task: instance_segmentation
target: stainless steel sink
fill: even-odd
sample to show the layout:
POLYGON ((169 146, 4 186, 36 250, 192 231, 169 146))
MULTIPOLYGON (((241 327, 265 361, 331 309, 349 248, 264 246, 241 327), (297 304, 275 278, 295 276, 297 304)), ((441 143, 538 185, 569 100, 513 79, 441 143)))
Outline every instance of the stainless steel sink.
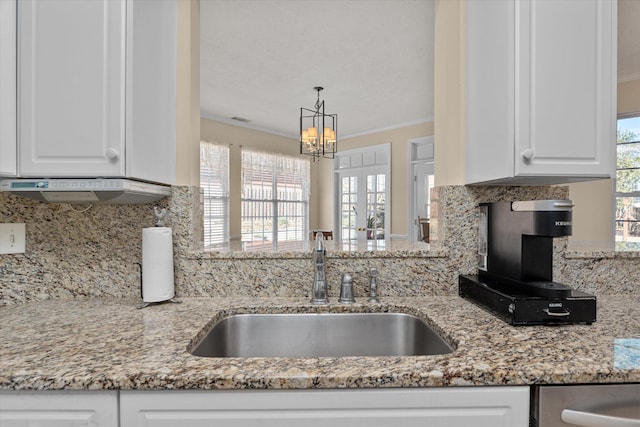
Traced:
POLYGON ((202 339, 188 349, 193 355, 208 357, 333 357, 356 356, 407 356, 443 354, 452 352, 453 348, 426 323, 417 317, 399 313, 306 313, 302 314, 241 314, 228 316, 215 323, 202 339))

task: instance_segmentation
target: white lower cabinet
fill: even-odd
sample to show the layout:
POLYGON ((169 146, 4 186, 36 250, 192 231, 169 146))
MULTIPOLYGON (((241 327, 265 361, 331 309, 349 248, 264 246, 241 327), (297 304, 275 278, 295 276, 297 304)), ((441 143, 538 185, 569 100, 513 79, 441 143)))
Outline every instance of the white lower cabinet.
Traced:
POLYGON ((0 427, 79 427, 83 426, 98 427, 118 427, 118 391, 0 391, 0 427))
POLYGON ((356 427, 360 426, 373 427, 391 426, 414 427, 527 427, 529 416, 529 388, 525 386, 508 387, 461 387, 414 389, 316 390, 160 391, 0 391, 0 426, 5 427, 144 427, 242 427, 249 426, 272 427, 307 426, 356 427))
POLYGON ((176 391, 121 391, 120 396, 120 427, 216 426, 227 427, 246 427, 250 426, 271 427, 307 426, 356 427, 400 426, 443 427, 527 427, 529 418, 529 387, 463 387, 416 389, 332 390, 176 391))

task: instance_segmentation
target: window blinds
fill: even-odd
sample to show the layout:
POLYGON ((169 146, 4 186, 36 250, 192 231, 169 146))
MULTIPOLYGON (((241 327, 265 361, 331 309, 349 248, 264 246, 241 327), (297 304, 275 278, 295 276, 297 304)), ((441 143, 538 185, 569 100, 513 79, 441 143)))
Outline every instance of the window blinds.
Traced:
POLYGON ((200 142, 200 184, 203 196, 204 210, 204 250, 212 249, 221 244, 229 243, 229 148, 222 145, 206 142, 200 142))

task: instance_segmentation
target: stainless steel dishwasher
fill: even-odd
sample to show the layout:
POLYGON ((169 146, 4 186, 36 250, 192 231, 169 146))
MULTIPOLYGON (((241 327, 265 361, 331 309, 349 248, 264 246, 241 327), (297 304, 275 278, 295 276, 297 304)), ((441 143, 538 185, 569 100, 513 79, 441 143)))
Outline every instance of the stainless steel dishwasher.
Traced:
POLYGON ((535 386, 532 389, 531 427, 568 427, 572 426, 593 427, 640 427, 640 383, 624 384, 535 386))

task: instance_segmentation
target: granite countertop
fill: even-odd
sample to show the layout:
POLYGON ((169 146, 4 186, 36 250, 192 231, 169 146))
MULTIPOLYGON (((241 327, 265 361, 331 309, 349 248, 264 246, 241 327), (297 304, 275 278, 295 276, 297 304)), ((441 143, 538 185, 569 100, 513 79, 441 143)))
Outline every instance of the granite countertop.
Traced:
POLYGON ((186 298, 179 304, 161 304, 138 310, 136 300, 90 298, 83 300, 51 300, 0 308, 0 389, 10 390, 103 389, 260 389, 414 387, 476 385, 520 385, 524 384, 640 382, 640 294, 598 297, 598 321, 592 325, 512 327, 465 300, 455 296, 411 298, 384 298, 380 305, 357 304, 352 306, 332 305, 320 309, 331 311, 400 311, 424 317, 457 348, 453 353, 444 355, 407 357, 282 358, 202 358, 191 355, 186 349, 207 323, 228 313, 313 311, 315 307, 298 299, 276 299, 186 298))
MULTIPOLYGON (((449 251, 443 247, 418 241, 392 240, 341 240, 324 240, 323 244, 329 258, 342 258, 347 259, 364 258, 444 257, 448 255, 449 251)), ((251 243, 235 241, 225 244, 212 247, 205 251, 193 250, 188 253, 188 258, 193 259, 284 259, 311 258, 315 245, 315 241, 307 240, 305 241, 294 241, 278 242, 268 241, 251 243)))

